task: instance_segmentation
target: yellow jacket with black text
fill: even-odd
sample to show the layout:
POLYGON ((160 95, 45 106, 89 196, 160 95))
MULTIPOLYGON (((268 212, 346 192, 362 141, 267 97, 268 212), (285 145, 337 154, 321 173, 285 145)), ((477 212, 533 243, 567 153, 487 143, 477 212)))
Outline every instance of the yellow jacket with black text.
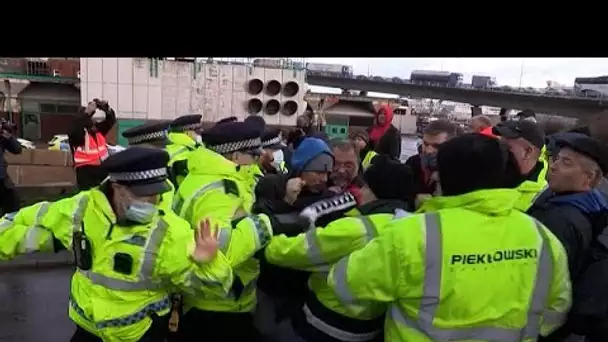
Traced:
POLYGON ((160 211, 149 224, 122 226, 116 222, 116 217, 105 194, 96 188, 56 202, 41 202, 4 217, 0 222, 0 260, 8 260, 20 254, 36 251, 48 252, 63 248, 72 249, 72 238, 76 232, 84 233, 91 245, 92 263, 89 269, 77 269, 72 278, 69 305, 69 316, 79 326, 106 341, 138 341, 151 325, 150 314, 165 315, 170 309, 169 287, 175 286, 187 293, 203 296, 228 293, 233 283, 233 273, 227 259, 221 252, 207 264, 196 264, 190 256, 195 246, 192 230, 186 222, 171 212, 160 211))
POLYGON ((219 236, 220 248, 236 272, 234 289, 229 296, 203 297, 186 295, 183 300, 187 309, 194 307, 201 310, 225 312, 251 312, 255 306, 255 281, 259 274, 259 262, 251 257, 268 243, 272 235, 272 228, 267 215, 249 215, 239 220, 234 219, 239 209, 246 212, 244 196, 249 185, 243 178, 236 165, 219 154, 204 148, 199 148, 191 154, 188 160, 190 171, 178 189, 174 201, 174 212, 189 222, 192 227, 196 227, 200 221, 206 218, 210 219, 213 227, 217 226, 220 230, 219 236))
POLYGON ((265 256, 268 262, 279 266, 312 272, 308 285, 313 295, 309 296, 303 308, 304 314, 291 318, 299 333, 307 340, 320 340, 306 330, 315 329, 334 338, 346 341, 368 341, 374 339, 381 331, 384 320, 385 304, 376 302, 358 303, 350 305, 344 305, 327 284, 327 273, 330 267, 344 257, 357 250, 362 248, 374 238, 384 233, 386 226, 393 218, 396 211, 403 211, 407 204, 392 200, 377 200, 356 208, 358 216, 341 218, 323 227, 314 228, 294 237, 279 235, 275 236, 265 249, 265 256), (305 317, 307 322, 294 322, 305 317))
POLYGON ((350 303, 369 300, 388 304, 385 332, 385 341, 536 341, 539 335, 545 336, 563 324, 571 303, 571 287, 566 254, 559 240, 539 222, 514 208, 520 194, 514 189, 481 190, 458 196, 438 197, 428 200, 437 211, 394 219, 385 229, 385 233, 338 262, 330 271, 328 283, 343 302, 350 303))

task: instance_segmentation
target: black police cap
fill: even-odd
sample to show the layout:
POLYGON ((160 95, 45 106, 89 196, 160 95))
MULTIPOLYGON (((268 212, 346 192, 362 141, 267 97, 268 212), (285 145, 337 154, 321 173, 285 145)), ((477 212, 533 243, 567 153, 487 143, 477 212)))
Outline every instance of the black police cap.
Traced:
POLYGON ((129 145, 134 145, 151 142, 161 141, 165 141, 167 138, 167 131, 169 127, 170 121, 162 121, 158 122, 151 122, 127 129, 121 135, 128 140, 129 145))
POLYGON ((110 181, 127 186, 137 196, 145 196, 163 193, 172 189, 167 182, 167 164, 169 161, 169 156, 166 151, 141 147, 130 147, 120 152, 111 155, 101 163, 101 167, 105 169, 108 173, 110 181))
POLYGON ((170 125, 170 131, 175 132, 192 131, 202 129, 202 115, 198 114, 194 114, 192 115, 187 115, 181 116, 173 120, 170 125))
POLYGON ((220 125, 216 125, 202 134, 202 139, 206 148, 221 154, 239 151, 249 151, 258 154, 261 146, 261 133, 258 128, 245 122, 227 122, 220 125))
POLYGON ((223 118, 216 122, 216 126, 217 125, 230 122, 234 122, 238 121, 238 118, 234 116, 230 116, 230 117, 223 118))
POLYGON ((244 120, 244 123, 246 123, 260 132, 260 136, 263 133, 266 127, 266 123, 263 117, 262 117, 258 115, 251 115, 244 120))
POLYGON ((261 144, 263 148, 278 148, 282 146, 281 143, 281 135, 280 137, 281 131, 278 129, 274 128, 270 128, 266 130, 265 130, 261 137, 261 144))
POLYGON ((599 141, 583 134, 577 133, 572 133, 568 134, 563 134, 556 138, 556 145, 560 147, 567 147, 590 158, 598 164, 604 174, 608 173, 608 147, 599 141))

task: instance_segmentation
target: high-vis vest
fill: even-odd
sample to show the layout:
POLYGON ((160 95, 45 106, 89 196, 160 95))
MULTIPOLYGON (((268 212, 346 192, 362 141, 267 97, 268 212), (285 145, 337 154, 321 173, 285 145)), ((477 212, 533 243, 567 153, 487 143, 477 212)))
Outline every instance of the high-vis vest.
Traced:
POLYGON ((571 288, 565 250, 557 238, 539 222, 513 208, 519 194, 513 189, 479 190, 459 196, 439 198, 442 209, 436 212, 397 218, 386 226, 382 235, 338 262, 330 272, 328 283, 343 302, 357 304, 370 300, 389 304, 385 326, 385 341, 499 341, 503 342, 536 341, 539 335, 545 336, 562 324, 567 314, 571 301, 571 288))
MULTIPOLYGON (((327 284, 327 272, 331 266, 347 255, 361 248, 384 231, 384 226, 393 219, 393 214, 379 213, 365 216, 343 218, 335 221, 324 227, 309 230, 305 233, 292 237, 281 235, 274 236, 272 240, 265 249, 265 256, 269 263, 284 267, 313 272, 309 279, 309 288, 315 295, 308 298, 303 307, 303 315, 295 317, 305 319, 307 323, 294 322, 295 327, 304 328, 308 324, 325 334, 341 341, 363 342, 372 340, 381 332, 384 322, 384 314, 386 307, 383 303, 369 303, 365 305, 344 305, 327 284)), ((300 335, 306 335, 305 331, 300 335)))
POLYGON ((197 149, 199 146, 191 137, 184 133, 176 132, 172 132, 167 135, 170 142, 165 148, 170 158, 168 165, 171 171, 174 175, 175 186, 179 186, 184 179, 188 171, 187 160, 191 152, 197 149))
POLYGON ((516 204, 517 209, 523 212, 527 211, 532 205, 535 200, 545 189, 548 183, 547 182, 546 177, 548 169, 548 162, 543 159, 539 160, 543 163, 543 167, 536 180, 535 181, 529 180, 523 182, 515 189, 520 192, 520 196, 521 195, 516 204))
POLYGON ((174 200, 174 212, 189 222, 195 228, 205 217, 211 221, 212 227, 218 226, 220 230, 219 237, 219 249, 224 252, 235 272, 234 288, 228 296, 194 296, 185 294, 184 303, 186 310, 193 307, 200 310, 226 312, 251 312, 255 307, 255 282, 259 274, 259 262, 252 256, 267 244, 273 234, 269 218, 265 215, 250 215, 240 220, 234 220, 238 209, 245 210, 243 195, 248 185, 244 182, 241 174, 236 171, 236 165, 213 151, 201 147, 190 155, 188 159, 190 170, 183 182, 178 188, 174 200))
POLYGON ((195 244, 189 224, 170 211, 163 215, 157 215, 150 224, 122 227, 116 223, 116 218, 106 197, 101 191, 94 189, 53 203, 43 202, 24 208, 15 214, 3 217, 0 221, 0 260, 10 259, 19 254, 37 251, 53 251, 54 240, 58 240, 66 248, 70 249, 75 232, 84 232, 92 245, 92 267, 88 270, 77 269, 72 278, 69 302, 69 316, 79 326, 106 341, 138 341, 151 325, 150 314, 165 315, 170 309, 169 291, 175 286, 183 291, 204 297, 213 293, 226 294, 232 286, 233 272, 224 255, 220 251, 215 259, 205 264, 196 264, 189 258, 195 244))
POLYGON ((77 147, 73 154, 75 168, 87 165, 98 166, 104 159, 108 157, 107 143, 104 135, 97 131, 93 136, 85 128, 84 145, 77 147))
POLYGON ((371 150, 367 152, 363 160, 362 161, 362 166, 365 171, 370 165, 374 157, 378 155, 378 153, 372 150, 371 150))

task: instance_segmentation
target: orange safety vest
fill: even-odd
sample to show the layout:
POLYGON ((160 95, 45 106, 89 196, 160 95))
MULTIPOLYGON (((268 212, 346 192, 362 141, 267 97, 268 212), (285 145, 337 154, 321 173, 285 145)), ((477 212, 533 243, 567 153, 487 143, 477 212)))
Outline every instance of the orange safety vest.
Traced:
POLYGON ((108 156, 108 152, 104 135, 97 131, 93 136, 85 129, 84 145, 76 148, 73 155, 75 168, 87 165, 97 166, 108 156))

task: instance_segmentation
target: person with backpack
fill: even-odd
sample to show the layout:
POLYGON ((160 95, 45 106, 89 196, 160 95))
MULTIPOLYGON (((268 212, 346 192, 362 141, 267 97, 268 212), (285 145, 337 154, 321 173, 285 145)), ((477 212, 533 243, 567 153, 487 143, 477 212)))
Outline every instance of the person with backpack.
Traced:
MULTIPOLYGON (((580 284, 589 282, 580 279, 596 276, 587 272, 591 251, 597 243, 597 238, 604 230, 608 222, 608 198, 595 188, 608 170, 608 149, 600 142, 590 137, 580 134, 569 134, 556 138, 557 154, 552 156, 552 162, 548 174, 548 186, 552 195, 539 197, 528 210, 527 213, 541 222, 563 243, 568 256, 568 264, 575 294, 575 298, 580 298, 580 284)), ((576 317, 578 313, 590 308, 580 308, 581 300, 573 304, 567 323, 554 333, 539 341, 561 341, 574 332, 578 335, 585 335, 588 329, 580 326, 580 319, 576 317)), ((589 292, 589 288, 584 291, 589 292)))

